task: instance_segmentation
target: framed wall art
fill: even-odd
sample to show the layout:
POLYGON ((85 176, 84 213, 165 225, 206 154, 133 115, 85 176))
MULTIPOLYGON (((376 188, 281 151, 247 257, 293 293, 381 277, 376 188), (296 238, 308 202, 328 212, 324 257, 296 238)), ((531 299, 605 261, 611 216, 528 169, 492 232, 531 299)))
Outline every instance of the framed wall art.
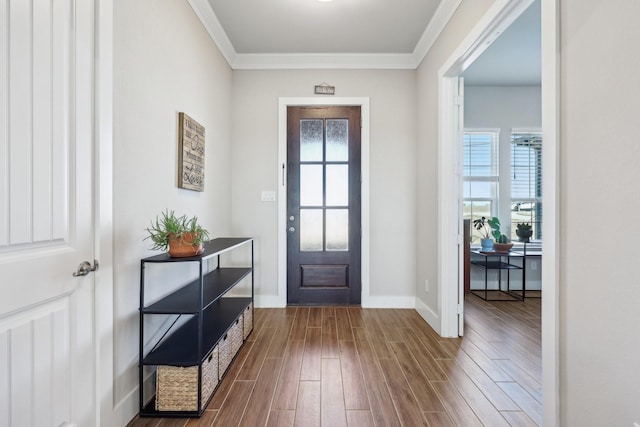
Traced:
POLYGON ((178 187, 196 191, 204 191, 205 153, 205 128, 185 113, 179 112, 179 148, 178 171, 178 187))

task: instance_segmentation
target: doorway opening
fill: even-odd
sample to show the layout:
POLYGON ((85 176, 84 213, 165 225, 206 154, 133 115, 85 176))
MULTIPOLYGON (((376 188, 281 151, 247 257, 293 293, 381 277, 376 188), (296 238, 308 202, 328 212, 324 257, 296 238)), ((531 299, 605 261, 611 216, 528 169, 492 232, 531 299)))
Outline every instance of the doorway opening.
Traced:
MULTIPOLYGON (((463 225, 461 211, 462 177, 459 169, 450 166, 460 164, 462 144, 461 139, 459 92, 460 75, 534 0, 502 0, 494 3, 439 71, 439 110, 441 114, 439 121, 439 197, 439 235, 438 242, 439 264, 440 332, 442 336, 450 337, 459 336, 459 323, 464 304, 462 231, 463 225), (460 236, 458 240, 446 238, 452 235, 460 236)), ((543 196, 545 237, 543 241, 542 276, 542 355, 543 413, 544 425, 557 425, 559 417, 558 322, 558 241, 556 232, 558 220, 558 178, 557 174, 558 154, 558 58, 558 6, 556 0, 542 0, 542 45, 541 49, 542 67, 542 130, 544 137, 543 196)))

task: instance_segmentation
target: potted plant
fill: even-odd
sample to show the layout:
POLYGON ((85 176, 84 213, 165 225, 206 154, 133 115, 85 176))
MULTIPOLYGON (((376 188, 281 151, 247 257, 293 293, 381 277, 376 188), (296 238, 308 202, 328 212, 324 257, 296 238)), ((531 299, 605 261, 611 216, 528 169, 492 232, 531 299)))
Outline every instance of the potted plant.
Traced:
POLYGON ((497 237, 495 237, 494 250, 496 252, 503 253, 507 253, 513 246, 513 244, 506 235, 499 232, 499 230, 498 229, 497 237))
POLYGON ((519 241, 528 243, 529 242, 533 232, 532 233, 532 228, 531 224, 527 223, 518 223, 516 226, 516 233, 519 238, 519 241))
POLYGON ((492 235, 495 236, 496 230, 499 234, 500 224, 498 217, 493 217, 489 219, 483 216, 483 217, 475 219, 473 222, 474 228, 480 232, 481 238, 481 250, 487 252, 492 251, 494 246, 492 238, 492 235))
POLYGON ((145 239, 151 239, 153 244, 151 249, 167 251, 171 257, 187 257, 200 254, 204 248, 204 241, 209 238, 208 231, 203 228, 198 222, 197 216, 189 218, 185 215, 177 216, 174 211, 167 210, 157 216, 155 222, 152 221, 150 227, 146 229, 149 234, 145 239))

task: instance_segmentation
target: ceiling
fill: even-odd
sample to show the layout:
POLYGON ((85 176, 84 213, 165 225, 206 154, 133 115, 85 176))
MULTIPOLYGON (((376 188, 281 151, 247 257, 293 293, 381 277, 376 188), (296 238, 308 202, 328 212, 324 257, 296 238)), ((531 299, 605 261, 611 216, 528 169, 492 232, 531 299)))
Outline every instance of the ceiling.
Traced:
POLYGON ((239 54, 308 53, 412 53, 438 6, 439 0, 337 0, 329 1, 307 0, 207 0, 235 49, 239 54))
MULTIPOLYGON (((323 68, 361 68, 416 69, 462 0, 336 0, 330 1, 308 0, 188 0, 233 69, 323 68)), ((527 85, 540 84, 540 0, 535 0, 532 6, 526 11, 464 72, 467 85, 527 85)))

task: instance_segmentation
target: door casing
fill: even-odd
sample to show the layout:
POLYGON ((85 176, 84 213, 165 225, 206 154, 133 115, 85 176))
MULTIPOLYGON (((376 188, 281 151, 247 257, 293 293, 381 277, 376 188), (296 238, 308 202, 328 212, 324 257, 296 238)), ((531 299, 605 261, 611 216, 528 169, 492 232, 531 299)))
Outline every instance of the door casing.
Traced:
POLYGON ((259 305, 266 306, 285 307, 287 303, 287 189, 286 179, 287 149, 287 106, 296 106, 348 105, 361 107, 361 225, 362 229, 361 238, 361 307, 372 306, 370 295, 370 252, 369 245, 370 239, 369 184, 370 164, 369 97, 344 97, 332 98, 302 97, 300 98, 279 98, 279 132, 278 167, 278 294, 273 301, 262 298, 259 305))

